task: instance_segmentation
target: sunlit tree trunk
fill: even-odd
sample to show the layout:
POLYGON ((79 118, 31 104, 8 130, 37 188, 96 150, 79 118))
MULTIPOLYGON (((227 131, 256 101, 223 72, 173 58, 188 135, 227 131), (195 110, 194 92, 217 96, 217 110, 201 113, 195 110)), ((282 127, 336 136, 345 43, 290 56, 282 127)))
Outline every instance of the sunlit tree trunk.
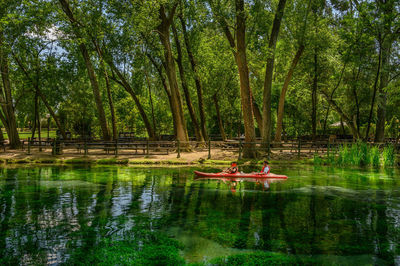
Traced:
POLYGON ((314 75, 312 87, 312 111, 311 115, 312 121, 312 138, 315 142, 316 136, 317 116, 317 99, 318 79, 318 56, 317 51, 315 48, 314 57, 314 75))
POLYGON ((9 77, 8 56, 5 50, 3 36, 3 32, 0 30, 0 69, 2 81, 2 89, 0 85, 0 98, 2 110, 4 114, 4 119, 3 123, 6 129, 8 135, 10 147, 13 148, 18 148, 21 144, 17 128, 15 113, 12 96, 11 89, 11 85, 9 77))
POLYGON ((196 62, 192 51, 189 39, 189 37, 186 30, 186 25, 184 19, 182 15, 179 16, 179 17, 182 27, 184 38, 186 48, 191 65, 194 76, 196 86, 198 101, 200 117, 200 125, 202 133, 203 138, 208 141, 208 135, 206 129, 206 119, 204 109, 203 94, 203 90, 201 81, 199 75, 196 62))
POLYGON ((118 134, 117 130, 115 110, 113 101, 112 96, 110 83, 109 78, 107 71, 107 70, 104 64, 103 59, 101 59, 101 62, 103 69, 106 85, 107 95, 110 111, 111 116, 112 128, 113 140, 115 140, 118 138, 118 134))
POLYGON ((390 40, 384 40, 382 45, 381 66, 381 73, 380 75, 379 86, 377 104, 377 119, 375 137, 374 142, 383 142, 385 137, 385 132, 386 110, 387 94, 385 89, 388 85, 389 81, 389 71, 388 67, 389 63, 390 52, 392 44, 390 40))
POLYGON ((254 143, 256 139, 252 106, 252 102, 250 90, 249 72, 247 63, 245 34, 246 34, 245 22, 244 1, 242 0, 235 0, 236 8, 236 20, 237 24, 236 41, 236 47, 237 49, 235 58, 238 68, 240 80, 241 103, 242 107, 244 127, 245 133, 245 142, 248 143, 244 145, 243 153, 243 157, 248 158, 254 158, 257 156, 254 143))
POLYGON ((151 55, 147 53, 146 55, 150 60, 156 69, 158 73, 163 86, 164 90, 166 93, 168 98, 168 102, 170 106, 170 108, 172 115, 173 121, 174 135, 176 138, 176 119, 174 115, 174 112, 172 112, 172 104, 171 93, 165 78, 162 72, 162 68, 161 65, 159 65, 151 55))
POLYGON ((277 142, 281 142, 282 125, 284 113, 284 108, 286 93, 293 74, 295 68, 300 59, 301 56, 304 50, 304 45, 300 45, 292 62, 289 70, 284 82, 281 92, 280 96, 278 109, 277 124, 276 132, 274 141, 277 142))
POLYGON ((272 124, 271 115, 271 97, 272 83, 274 64, 275 54, 275 50, 280 28, 282 17, 283 17, 286 0, 279 0, 278 6, 276 11, 268 46, 269 50, 267 56, 266 71, 264 83, 263 102, 263 120, 261 133, 262 139, 264 144, 269 145, 271 137, 272 124))
POLYGON ((222 140, 223 141, 227 140, 226 139, 226 136, 223 124, 221 117, 220 110, 218 102, 217 94, 214 94, 213 97, 214 105, 215 103, 216 112, 218 123, 219 128, 222 140))
POLYGON ((379 51, 378 61, 377 72, 375 78, 373 92, 370 109, 367 125, 366 133, 365 138, 367 141, 369 138, 370 126, 372 119, 375 102, 378 85, 379 77, 380 77, 381 65, 382 50, 380 46, 379 51))
POLYGON ((165 6, 161 5, 159 12, 160 20, 161 21, 157 29, 161 42, 161 43, 164 48, 165 62, 165 69, 166 71, 171 93, 171 103, 173 115, 175 115, 176 127, 176 136, 177 140, 187 143, 189 139, 187 131, 186 124, 184 117, 181 98, 177 81, 175 65, 170 42, 170 28, 176 8, 176 3, 170 11, 168 17, 167 16, 165 10, 165 6))
MULTIPOLYGON (((83 57, 87 70, 89 78, 93 92, 95 102, 97 109, 97 114, 102 131, 102 135, 104 140, 111 140, 107 124, 105 113, 101 99, 99 86, 97 79, 86 45, 83 42, 79 43, 79 48, 83 57)), ((79 31, 78 22, 75 18, 71 10, 67 0, 59 0, 62 6, 64 13, 66 14, 70 21, 77 38, 81 38, 82 37, 79 31)))
POLYGON ((194 132, 195 132, 196 140, 200 142, 204 142, 204 140, 200 126, 194 110, 190 95, 189 89, 187 84, 182 61, 182 52, 180 43, 177 31, 175 27, 174 23, 172 23, 172 29, 176 46, 177 52, 177 59, 176 59, 178 66, 180 77, 182 87, 187 105, 187 106, 191 120, 193 124, 194 132))

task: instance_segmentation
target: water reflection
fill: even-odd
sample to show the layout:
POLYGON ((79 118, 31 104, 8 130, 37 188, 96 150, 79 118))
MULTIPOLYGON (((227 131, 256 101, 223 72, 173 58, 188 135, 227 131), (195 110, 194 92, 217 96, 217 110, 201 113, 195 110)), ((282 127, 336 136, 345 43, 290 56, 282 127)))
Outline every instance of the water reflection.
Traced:
POLYGON ((203 245, 187 240, 191 237, 220 248, 223 254, 252 250, 266 250, 299 255, 318 255, 322 262, 351 260, 350 255, 362 256, 363 260, 372 263, 382 261, 392 264, 399 263, 400 253, 400 203, 399 176, 397 170, 375 171, 300 167, 276 169, 291 177, 283 183, 278 180, 237 179, 231 180, 194 179, 192 169, 133 169, 122 167, 45 167, 41 168, 0 169, 0 262, 19 264, 57 264, 67 261, 71 253, 78 247, 89 251, 104 237, 124 238, 125 233, 138 226, 144 226, 151 230, 162 230, 178 239, 183 236, 182 241, 186 244, 184 256, 189 261, 202 260, 210 251, 200 249, 203 245))
POLYGON ((197 181, 204 181, 202 182, 208 181, 208 182, 213 180, 219 183, 221 183, 221 182, 226 185, 233 194, 236 193, 237 189, 242 190, 244 190, 244 185, 242 188, 242 183, 246 182, 249 183, 255 183, 255 189, 259 189, 265 191, 266 191, 270 188, 270 184, 273 183, 283 182, 287 180, 285 179, 267 178, 249 178, 227 177, 195 177, 194 180, 197 181))

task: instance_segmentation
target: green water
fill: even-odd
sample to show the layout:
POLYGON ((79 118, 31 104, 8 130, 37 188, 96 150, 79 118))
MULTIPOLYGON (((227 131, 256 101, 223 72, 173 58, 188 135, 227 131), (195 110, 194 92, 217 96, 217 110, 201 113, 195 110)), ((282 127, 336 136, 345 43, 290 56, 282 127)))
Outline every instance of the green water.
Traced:
POLYGON ((166 249, 164 259, 170 260, 176 253, 187 262, 205 262, 217 257, 262 251, 275 252, 280 255, 289 255, 300 263, 304 259, 312 259, 315 263, 351 265, 370 264, 400 264, 400 176, 398 170, 377 171, 356 169, 316 168, 309 166, 274 167, 273 172, 288 175, 288 180, 266 184, 251 182, 225 182, 217 180, 194 180, 193 169, 135 169, 127 167, 45 167, 10 169, 0 169, 0 262, 26 264, 71 264, 84 261, 85 254, 106 254, 117 262, 131 250, 138 251, 131 257, 142 259, 166 249), (121 254, 112 258, 114 253, 110 247, 119 247, 118 243, 128 243, 127 249, 117 248, 121 254), (176 248, 168 249, 170 239, 176 248))

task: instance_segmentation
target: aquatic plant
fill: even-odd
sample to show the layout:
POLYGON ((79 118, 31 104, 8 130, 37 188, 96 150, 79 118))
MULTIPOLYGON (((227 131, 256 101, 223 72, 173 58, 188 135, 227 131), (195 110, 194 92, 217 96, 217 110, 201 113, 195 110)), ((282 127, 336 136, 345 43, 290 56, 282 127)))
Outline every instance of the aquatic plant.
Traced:
POLYGON ((385 166, 394 166, 396 158, 395 150, 393 145, 389 145, 384 148, 382 153, 378 146, 369 146, 369 144, 361 141, 357 141, 357 142, 350 145, 344 145, 339 147, 339 151, 337 155, 331 152, 327 155, 326 160, 315 154, 313 160, 315 165, 320 165, 325 163, 330 165, 351 166, 366 166, 371 165, 374 167, 378 167, 382 164, 385 166))
POLYGON ((394 146, 390 144, 390 145, 385 146, 382 154, 383 158, 383 165, 386 166, 393 166, 395 163, 395 151, 394 146))
POLYGON ((210 261, 208 265, 315 265, 315 261, 310 258, 300 258, 292 255, 282 254, 270 252, 266 252, 258 251, 260 252, 245 253, 232 255, 227 257, 221 257, 215 258, 210 261))
POLYGON ((314 154, 313 161, 315 166, 316 165, 321 165, 323 163, 323 159, 317 154, 314 154))
POLYGON ((92 246, 88 249, 83 248, 75 250, 66 264, 77 265, 183 265, 186 263, 180 255, 178 251, 184 247, 177 241, 168 237, 163 233, 154 231, 134 229, 126 235, 125 235, 123 240, 113 239, 111 237, 103 238, 97 244, 92 246))
POLYGON ((370 155, 370 161, 372 165, 372 166, 376 167, 380 166, 380 152, 378 147, 374 146, 375 147, 372 147, 369 153, 370 155))

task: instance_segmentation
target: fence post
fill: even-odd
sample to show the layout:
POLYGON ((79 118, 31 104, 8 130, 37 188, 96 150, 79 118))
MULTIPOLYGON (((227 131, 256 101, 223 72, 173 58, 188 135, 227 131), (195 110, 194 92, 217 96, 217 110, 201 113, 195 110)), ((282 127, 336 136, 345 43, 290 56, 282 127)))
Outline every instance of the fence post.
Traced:
POLYGON ((62 140, 59 140, 59 141, 59 155, 63 154, 63 149, 64 143, 60 141, 62 140))
POLYGON ((177 140, 177 145, 178 145, 177 149, 178 155, 177 153, 177 158, 180 158, 180 142, 181 141, 177 140))
POLYGON ((211 159, 211 142, 209 138, 208 143, 208 159, 211 159))
POLYGON ((118 157, 118 140, 116 137, 115 142, 115 156, 118 157))
POLYGON ((28 139, 28 150, 27 154, 30 155, 31 155, 31 141, 29 136, 28 139))
POLYGON ((240 138, 239 140, 239 155, 238 159, 239 161, 242 157, 242 153, 241 155, 242 151, 242 142, 240 138))
POLYGON ((88 149, 86 139, 84 141, 84 154, 85 156, 88 155, 88 149))
POLYGON ((327 156, 329 160, 330 150, 330 140, 328 140, 327 152, 327 156))
POLYGON ((146 154, 149 155, 149 140, 147 140, 146 143, 146 154))
POLYGON ((271 156, 271 141, 268 141, 267 146, 268 144, 268 149, 267 147, 268 151, 268 160, 270 160, 271 156))
POLYGON ((300 159, 301 149, 301 140, 299 137, 298 142, 298 159, 300 159))
POLYGON ((54 139, 52 143, 52 154, 53 156, 56 155, 55 148, 56 150, 56 143, 55 145, 56 140, 54 139))

